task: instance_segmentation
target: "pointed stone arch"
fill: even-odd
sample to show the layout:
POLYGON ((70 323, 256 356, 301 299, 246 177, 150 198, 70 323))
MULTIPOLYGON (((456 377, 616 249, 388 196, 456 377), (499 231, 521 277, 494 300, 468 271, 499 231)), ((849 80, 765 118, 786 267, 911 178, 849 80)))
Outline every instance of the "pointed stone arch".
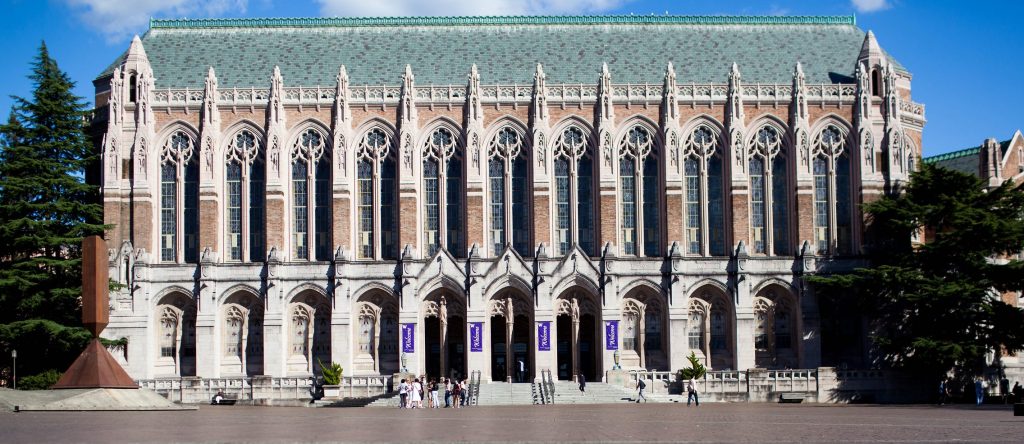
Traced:
POLYGON ((794 368, 799 366, 802 348, 801 338, 802 326, 802 311, 793 288, 782 280, 773 279, 761 283, 753 294, 752 304, 755 317, 754 334, 755 363, 761 368, 794 368))
POLYGON ((163 290, 155 299, 156 303, 150 312, 154 314, 155 331, 156 337, 154 375, 159 376, 195 376, 197 364, 196 345, 196 328, 197 306, 190 293, 179 287, 173 286, 163 290))
POLYGON ((285 318, 286 330, 286 365, 288 374, 293 374, 305 376, 322 372, 320 363, 331 363, 331 304, 324 289, 312 284, 305 284, 295 289, 289 299, 285 318))
POLYGON ((377 283, 372 283, 363 286, 354 298, 351 313, 355 349, 352 375, 381 375, 392 374, 399 371, 399 306, 398 299, 390 288, 377 283))
POLYGON ((660 286, 646 280, 637 280, 625 291, 620 303, 621 320, 620 331, 621 365, 625 368, 631 368, 651 370, 668 368, 669 335, 668 330, 668 306, 660 286))
POLYGON ((258 291, 246 285, 238 285, 225 292, 219 308, 219 325, 221 332, 221 375, 262 375, 264 371, 264 355, 263 330, 264 307, 258 291))
POLYGON ((709 369, 722 370, 736 368, 735 334, 736 335, 735 309, 726 287, 720 282, 711 278, 695 283, 691 288, 688 299, 688 320, 687 329, 688 349, 701 358, 709 369))

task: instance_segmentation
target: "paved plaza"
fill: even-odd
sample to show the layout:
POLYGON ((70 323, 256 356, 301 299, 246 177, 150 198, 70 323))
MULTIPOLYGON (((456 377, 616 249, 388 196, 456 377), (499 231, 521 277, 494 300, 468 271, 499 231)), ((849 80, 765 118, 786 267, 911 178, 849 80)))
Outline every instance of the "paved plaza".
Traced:
POLYGON ((762 442, 839 442, 920 441, 1024 442, 1024 417, 1014 417, 1008 407, 862 406, 754 404, 709 404, 699 408, 676 404, 621 405, 489 407, 409 411, 375 408, 332 408, 206 407, 190 412, 122 412, 0 413, 0 443, 58 442, 288 442, 379 441, 419 442, 484 441, 559 441, 762 442))

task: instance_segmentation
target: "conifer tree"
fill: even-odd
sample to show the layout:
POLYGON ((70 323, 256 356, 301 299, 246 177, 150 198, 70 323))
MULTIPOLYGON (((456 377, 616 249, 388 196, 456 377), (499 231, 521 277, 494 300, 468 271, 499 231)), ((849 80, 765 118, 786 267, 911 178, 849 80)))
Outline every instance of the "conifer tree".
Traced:
POLYGON ((928 378, 940 378, 952 369, 963 378, 980 375, 986 364, 986 355, 998 357, 1002 353, 1024 350, 1024 310, 1003 301, 1002 295, 1024 290, 1024 262, 1020 259, 1024 243, 1024 186, 1009 182, 990 190, 980 178, 924 163, 903 191, 864 206, 875 241, 870 253, 871 267, 859 269, 852 274, 810 277, 820 293, 835 303, 859 306, 870 322, 875 359, 885 365, 910 371, 928 378))
POLYGON ((87 114, 84 102, 72 92, 74 84, 51 57, 44 42, 33 64, 30 77, 34 88, 30 98, 17 97, 7 124, 0 127, 0 249, 0 323, 31 319, 47 319, 66 325, 80 326, 81 264, 81 243, 83 236, 102 233, 102 207, 98 202, 98 189, 84 181, 85 168, 96 158, 86 134, 87 114))

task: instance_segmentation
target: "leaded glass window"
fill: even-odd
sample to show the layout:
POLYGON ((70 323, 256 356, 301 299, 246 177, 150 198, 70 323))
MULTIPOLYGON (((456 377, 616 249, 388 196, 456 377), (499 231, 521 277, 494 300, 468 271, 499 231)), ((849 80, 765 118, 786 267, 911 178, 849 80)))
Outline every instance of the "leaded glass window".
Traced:
POLYGON ((723 190, 724 186, 724 178, 722 158, 718 155, 714 155, 708 161, 708 221, 709 243, 709 253, 713 256, 726 256, 725 226, 723 190))
POLYGON ((620 142, 619 176, 620 175, 621 198, 620 202, 622 215, 620 230, 625 254, 639 255, 638 246, 642 244, 644 256, 652 257, 661 256, 660 227, 660 183, 658 163, 654 148, 655 141, 650 131, 644 126, 634 124, 620 142))
POLYGON ((749 147, 750 213, 751 241, 754 253, 763 254, 787 255, 791 254, 789 242, 789 203, 788 168, 780 131, 772 125, 765 125, 756 131, 749 147))
POLYGON ((489 143, 488 175, 490 211, 490 240, 492 247, 491 255, 498 255, 510 240, 513 248, 522 256, 532 256, 530 227, 532 222, 529 200, 528 164, 523 135, 516 129, 510 126, 504 126, 498 130, 489 143))
POLYGON ((701 310, 695 310, 691 307, 688 323, 688 342, 690 350, 704 350, 705 326, 705 313, 701 310))
POLYGON ((195 155, 192 137, 183 131, 175 131, 168 139, 162 148, 160 170, 160 260, 167 262, 197 262, 198 205, 198 163, 195 155))
POLYGON ((813 166, 814 174, 815 236, 817 254, 849 254, 853 248, 852 232, 853 220, 851 198, 852 181, 851 176, 851 164, 847 147, 848 142, 847 132, 835 125, 828 125, 815 136, 813 149, 815 158, 813 166))
POLYGON ((596 256, 595 245, 593 191, 593 158, 588 137, 581 127, 573 125, 563 130, 556 139, 554 146, 555 238, 556 253, 560 255, 567 254, 574 244, 578 244, 585 253, 591 256, 596 256))
POLYGON ((683 226, 685 242, 683 246, 687 254, 725 255, 725 237, 723 191, 723 176, 720 144, 721 138, 716 130, 706 124, 700 124, 689 133, 684 142, 683 165, 684 184, 683 197, 683 226))
POLYGON ((329 227, 330 179, 330 156, 325 137, 320 131, 311 128, 302 132, 292 147, 292 240, 295 259, 307 260, 312 258, 318 260, 330 260, 330 246, 328 234, 329 227))
POLYGON ((244 129, 234 135, 226 152, 226 188, 228 197, 227 214, 227 232, 229 259, 239 261, 247 257, 250 262, 262 262, 264 258, 265 221, 264 214, 265 167, 261 145, 254 132, 244 129))
POLYGON ((395 204, 397 197, 397 164, 391 135, 379 127, 374 127, 364 134, 357 147, 356 175, 358 200, 357 212, 358 224, 357 231, 358 259, 395 259, 397 255, 397 217, 395 204))
POLYGON ((424 235, 424 242, 428 256, 436 253, 443 245, 456 257, 462 257, 466 249, 463 241, 462 178, 462 166, 460 153, 458 149, 458 140, 454 132, 447 128, 443 127, 434 130, 427 139, 422 150, 423 160, 424 235))
POLYGON ((721 302, 716 301, 711 304, 710 325, 710 348, 712 352, 728 350, 728 319, 729 314, 721 302))
POLYGON ((685 186, 684 193, 685 225, 685 238, 687 253, 694 254, 701 254, 701 214, 700 195, 701 191, 700 182, 700 176, 698 160, 693 157, 687 157, 684 162, 684 174, 685 186))
POLYGON ((828 161, 824 158, 819 156, 814 158, 812 167, 814 180, 814 233, 817 254, 826 254, 829 249, 829 192, 828 161))

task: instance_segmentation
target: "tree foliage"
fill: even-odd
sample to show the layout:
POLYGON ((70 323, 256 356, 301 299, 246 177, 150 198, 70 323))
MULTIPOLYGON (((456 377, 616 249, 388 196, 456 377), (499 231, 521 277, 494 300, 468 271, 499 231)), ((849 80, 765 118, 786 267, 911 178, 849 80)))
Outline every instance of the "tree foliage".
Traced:
POLYGON ((976 374, 984 364, 986 353, 1004 350, 1015 352, 1024 348, 1024 311, 1003 301, 1000 294, 1024 289, 1024 263, 1019 259, 1024 243, 1024 187, 1008 182, 990 190, 978 177, 924 163, 904 189, 865 206, 874 242, 869 252, 872 265, 849 274, 811 277, 810 281, 820 289, 820 294, 841 294, 852 299, 869 317, 877 361, 893 367, 936 376, 955 368, 962 375, 976 374), (914 235, 924 235, 923 243, 913 241, 914 235))
POLYGON ((84 183, 85 170, 95 155, 85 132, 87 115, 83 101, 71 92, 74 84, 51 57, 43 43, 29 75, 35 89, 29 98, 14 97, 15 104, 7 124, 0 128, 0 246, 0 323, 23 319, 41 318, 78 326, 81 288, 81 241, 84 236, 102 233, 102 207, 98 203, 97 187, 84 183))
POLYGON ((678 372, 678 378, 683 381, 691 379, 702 379, 706 373, 706 369, 692 350, 690 354, 687 358, 690 364, 690 367, 681 369, 678 372))

